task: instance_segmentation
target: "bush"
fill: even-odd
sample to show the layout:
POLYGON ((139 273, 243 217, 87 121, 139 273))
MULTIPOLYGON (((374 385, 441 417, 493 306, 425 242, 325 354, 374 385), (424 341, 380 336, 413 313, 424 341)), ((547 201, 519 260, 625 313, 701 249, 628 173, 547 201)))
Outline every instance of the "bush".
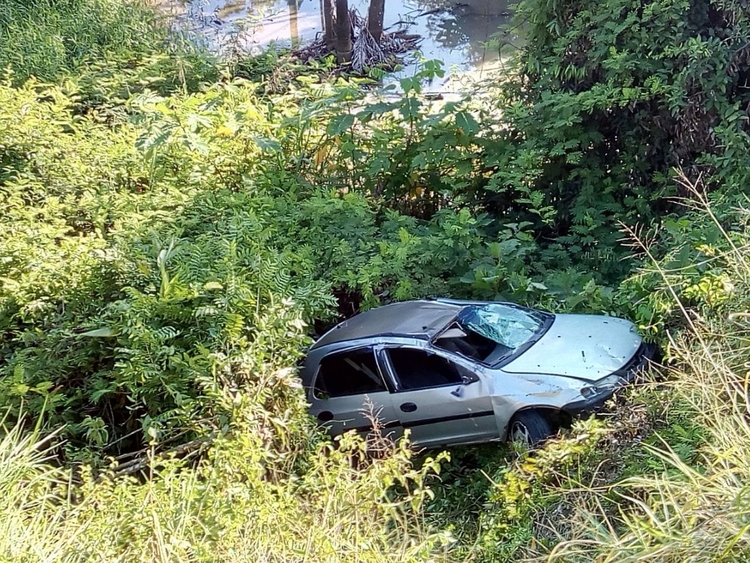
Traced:
MULTIPOLYGON (((496 227, 488 216, 451 204, 422 219, 400 214, 364 191, 314 185, 321 168, 307 159, 323 143, 335 146, 340 135, 330 127, 344 116, 352 94, 348 84, 322 93, 315 84, 270 97, 257 94, 256 84, 237 80, 196 93, 165 98, 150 92, 131 97, 117 121, 101 120, 96 114, 79 115, 75 98, 63 88, 28 83, 22 88, 0 87, 0 154, 5 202, 0 221, 7 234, 0 242, 0 275, 7 280, 0 295, 0 373, 6 404, 39 416, 44 408, 52 426, 65 423, 75 443, 118 454, 154 438, 191 440, 222 426, 227 411, 218 404, 219 388, 253 386, 253 372, 266 362, 275 368, 293 366, 306 344, 305 324, 330 320, 336 308, 348 315, 383 302, 435 295, 515 299, 589 311, 612 302, 611 295, 593 283, 591 276, 569 271, 552 278, 535 264, 541 252, 526 224, 496 227)), ((394 115, 372 116, 373 127, 392 127, 394 115)))
POLYGON ((545 262, 597 271, 597 279, 613 283, 628 274, 630 262, 617 260, 627 251, 618 245, 620 223, 633 227, 655 223, 676 210, 668 197, 687 193, 674 190, 673 169, 681 166, 689 177, 707 174, 707 188, 739 193, 747 186, 748 107, 750 92, 746 89, 749 24, 745 2, 721 1, 664 0, 644 5, 641 1, 619 0, 613 2, 525 0, 519 4, 515 17, 524 25, 527 41, 516 59, 516 74, 501 85, 496 102, 505 122, 498 139, 479 159, 493 173, 480 193, 493 214, 514 222, 530 221, 537 237, 549 240, 541 254, 545 262))
POLYGON ((532 457, 497 472, 486 499, 492 502, 481 517, 478 538, 471 550, 480 561, 513 561, 521 555, 553 561, 682 561, 745 560, 750 551, 746 517, 746 484, 750 474, 747 386, 747 316, 749 285, 747 210, 740 209, 723 216, 734 227, 728 232, 718 218, 721 212, 708 206, 687 216, 694 238, 683 240, 685 251, 675 247, 674 253, 702 253, 697 267, 675 267, 673 254, 638 276, 653 289, 653 303, 672 302, 673 314, 667 315, 669 336, 664 342, 671 365, 646 385, 630 390, 606 421, 577 428, 572 437, 552 444, 532 457), (716 230, 721 234, 709 252, 699 234, 716 230), (718 287, 704 281, 708 280, 727 280, 718 287))
POLYGON ((143 56, 157 50, 161 43, 166 42, 166 30, 159 31, 156 21, 156 14, 139 1, 125 2, 114 0, 67 0, 60 2, 49 0, 6 0, 0 8, 0 37, 4 38, 0 45, 0 68, 12 70, 14 80, 22 82, 32 76, 44 81, 51 81, 77 70, 82 66, 114 56, 120 58, 143 56))

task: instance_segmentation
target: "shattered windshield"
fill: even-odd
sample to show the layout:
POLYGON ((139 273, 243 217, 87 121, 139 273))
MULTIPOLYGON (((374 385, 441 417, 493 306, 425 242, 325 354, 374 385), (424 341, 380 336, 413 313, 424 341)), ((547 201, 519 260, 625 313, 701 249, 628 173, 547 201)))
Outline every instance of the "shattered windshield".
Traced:
POLYGON ((494 342, 512 350, 516 349, 530 341, 544 325, 545 317, 543 313, 503 304, 489 304, 481 306, 468 306, 461 311, 456 319, 460 325, 494 342))

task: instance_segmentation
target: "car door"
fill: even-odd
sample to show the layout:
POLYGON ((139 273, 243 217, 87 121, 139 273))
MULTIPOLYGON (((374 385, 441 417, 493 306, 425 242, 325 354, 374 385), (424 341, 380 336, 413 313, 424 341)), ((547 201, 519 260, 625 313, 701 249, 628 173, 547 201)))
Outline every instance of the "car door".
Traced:
POLYGON ((393 409, 389 390, 375 357, 374 350, 368 347, 337 352, 324 357, 318 366, 308 398, 310 402, 310 411, 328 430, 331 435, 335 436, 352 429, 363 433, 372 430, 372 416, 376 417, 383 430, 383 434, 398 437, 401 433, 400 423, 393 409))
POLYGON ((412 442, 419 445, 430 446, 487 441, 500 436, 492 407, 488 385, 482 374, 470 369, 470 365, 448 355, 417 347, 400 346, 382 348, 377 355, 392 382, 393 391, 392 398, 395 411, 403 428, 410 429, 412 442))

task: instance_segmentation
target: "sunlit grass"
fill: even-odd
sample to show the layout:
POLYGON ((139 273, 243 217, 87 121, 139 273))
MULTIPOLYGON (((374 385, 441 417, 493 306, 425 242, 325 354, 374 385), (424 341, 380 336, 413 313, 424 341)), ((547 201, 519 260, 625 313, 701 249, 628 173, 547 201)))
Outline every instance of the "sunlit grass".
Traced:
MULTIPOLYGON (((618 562, 651 561, 669 562, 746 560, 750 553, 750 318, 750 255, 746 246, 750 239, 747 232, 729 235, 715 217, 705 196, 689 185, 705 217, 714 223, 725 238, 726 251, 720 257, 731 282, 727 299, 722 306, 702 313, 688 307, 674 290, 672 296, 685 316, 685 330, 670 337, 670 353, 675 360, 667 382, 660 382, 653 392, 671 395, 701 432, 702 439, 694 443, 697 462, 689 462, 665 438, 643 447, 648 458, 662 463, 663 471, 653 470, 654 464, 641 468, 640 473, 608 487, 583 491, 575 500, 570 537, 564 538, 551 552, 549 560, 618 562)), ((670 278, 670 272, 660 270, 666 283, 670 278)), ((746 210, 737 210, 739 220, 748 214, 746 210)))
POLYGON ((378 459, 364 460, 361 441, 350 435, 337 449, 322 445, 310 458, 307 472, 274 483, 265 478, 263 468, 256 464, 264 455, 254 450, 258 442, 237 437, 218 444, 209 459, 192 468, 166 460, 143 481, 106 472, 95 475, 84 467, 77 473, 55 467, 50 460, 50 440, 22 432, 20 425, 10 429, 0 441, 0 561, 122 561, 161 562, 174 561, 343 562, 446 561, 444 547, 448 538, 427 528, 420 510, 427 491, 422 484, 425 473, 434 467, 429 460, 423 470, 412 470, 408 447, 396 447, 378 459), (395 485, 400 492, 397 498, 388 493, 395 485))

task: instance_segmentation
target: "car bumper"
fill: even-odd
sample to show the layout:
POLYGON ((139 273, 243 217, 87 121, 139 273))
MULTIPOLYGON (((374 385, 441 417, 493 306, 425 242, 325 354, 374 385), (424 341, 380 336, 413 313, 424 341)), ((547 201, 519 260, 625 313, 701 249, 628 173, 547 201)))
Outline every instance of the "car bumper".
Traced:
POLYGON ((575 418, 594 414, 602 409, 607 401, 614 395, 615 390, 610 391, 610 392, 594 396, 590 398, 572 402, 565 405, 562 409, 562 411, 571 417, 575 418))
MULTIPOLYGON (((659 356, 659 352, 658 347, 654 344, 648 344, 644 343, 626 366, 622 370, 622 376, 625 383, 631 383, 637 375, 647 369, 650 362, 656 361, 659 356)), ((621 386, 614 387, 607 391, 588 398, 572 402, 565 405, 561 410, 572 417, 576 417, 594 414, 603 408, 605 404, 621 386)))

